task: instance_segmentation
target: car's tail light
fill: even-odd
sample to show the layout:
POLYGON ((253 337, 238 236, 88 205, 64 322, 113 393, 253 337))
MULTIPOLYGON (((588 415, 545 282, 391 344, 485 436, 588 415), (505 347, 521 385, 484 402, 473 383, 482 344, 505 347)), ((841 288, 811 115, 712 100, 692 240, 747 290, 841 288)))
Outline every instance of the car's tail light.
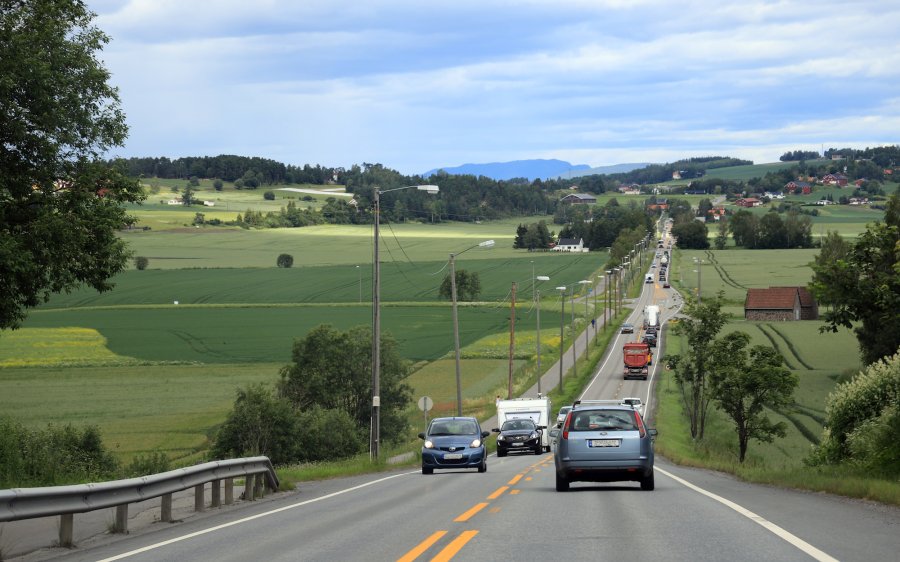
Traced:
POLYGON ((640 434, 640 437, 643 438, 646 436, 646 430, 644 424, 640 415, 636 409, 633 413, 634 413, 635 420, 640 434))
POLYGON ((567 414, 562 434, 562 439, 567 440, 569 433, 569 429, 572 417, 572 413, 571 411, 567 414))

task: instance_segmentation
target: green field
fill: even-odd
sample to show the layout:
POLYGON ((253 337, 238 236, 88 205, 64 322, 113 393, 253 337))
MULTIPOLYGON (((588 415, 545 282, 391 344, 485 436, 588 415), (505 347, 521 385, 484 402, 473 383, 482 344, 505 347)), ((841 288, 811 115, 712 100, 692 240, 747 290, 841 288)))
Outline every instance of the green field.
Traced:
MULTIPOLYGON (((698 276, 695 258, 704 260, 700 274, 703 298, 712 298, 720 291, 724 292, 727 310, 733 317, 719 335, 739 330, 750 334, 752 345, 774 346, 784 357, 786 366, 798 376, 799 385, 795 392, 795 406, 778 412, 768 412, 772 420, 786 422, 788 435, 771 443, 750 442, 747 466, 789 469, 800 467, 811 446, 818 442, 823 430, 826 397, 837 383, 861 368, 857 342, 852 332, 845 330, 834 333, 820 333, 821 321, 773 322, 746 321, 743 317, 743 306, 747 288, 807 285, 813 272, 808 265, 819 250, 752 250, 734 249, 719 251, 697 251, 675 250, 670 278, 675 286, 687 293, 696 294, 698 276)), ((737 447, 733 427, 721 412, 711 407, 704 450, 730 451, 735 456, 737 447)), ((661 387, 661 399, 672 407, 679 407, 676 401, 666 397, 666 392, 673 392, 674 383, 669 380, 668 389, 661 387)), ((678 437, 671 443, 664 443, 661 447, 687 447, 686 443, 678 444, 678 437)))

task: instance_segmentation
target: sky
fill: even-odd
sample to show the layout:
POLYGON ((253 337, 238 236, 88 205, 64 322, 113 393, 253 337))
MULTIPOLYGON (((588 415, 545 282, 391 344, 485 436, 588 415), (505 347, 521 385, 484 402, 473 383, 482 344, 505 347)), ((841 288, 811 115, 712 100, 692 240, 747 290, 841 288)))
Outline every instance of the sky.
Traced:
POLYGON ((719 155, 773 163, 786 151, 900 145, 900 3, 893 0, 787 1, 653 0, 85 0, 110 40, 99 57, 110 71, 129 124, 129 139, 111 156, 192 156, 232 154, 270 158, 287 164, 350 168, 353 164, 379 163, 408 175, 461 164, 549 158, 593 166, 640 162, 671 162, 682 158, 719 155))

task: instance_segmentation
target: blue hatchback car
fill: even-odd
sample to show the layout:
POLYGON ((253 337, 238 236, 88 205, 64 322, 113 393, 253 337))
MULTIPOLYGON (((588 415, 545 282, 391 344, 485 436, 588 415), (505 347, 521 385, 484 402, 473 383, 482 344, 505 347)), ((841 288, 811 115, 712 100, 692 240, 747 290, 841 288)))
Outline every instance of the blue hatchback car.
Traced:
POLYGON ((432 474, 435 469, 476 468, 481 472, 486 472, 487 468, 484 440, 490 433, 482 430, 476 418, 470 417, 447 417, 432 419, 426 432, 419 433, 418 437, 424 440, 422 451, 422 474, 432 474))

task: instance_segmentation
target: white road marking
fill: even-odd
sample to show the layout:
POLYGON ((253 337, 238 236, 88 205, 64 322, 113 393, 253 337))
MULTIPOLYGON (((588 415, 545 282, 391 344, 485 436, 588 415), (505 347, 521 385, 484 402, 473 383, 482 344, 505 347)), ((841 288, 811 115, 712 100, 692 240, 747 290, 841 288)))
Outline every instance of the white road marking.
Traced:
POLYGON ((415 471, 391 476, 342 490, 317 498, 293 504, 206 529, 143 547, 98 561, 99 562, 111 562, 129 557, 175 543, 179 542, 226 528, 285 511, 335 497, 395 478, 419 472, 415 471))
POLYGON ((793 545, 816 560, 826 562, 839 562, 834 558, 764 518, 745 508, 731 501, 699 487, 656 466, 655 470, 669 477, 683 485, 720 503, 734 510, 745 517, 758 524, 779 537, 793 545))

